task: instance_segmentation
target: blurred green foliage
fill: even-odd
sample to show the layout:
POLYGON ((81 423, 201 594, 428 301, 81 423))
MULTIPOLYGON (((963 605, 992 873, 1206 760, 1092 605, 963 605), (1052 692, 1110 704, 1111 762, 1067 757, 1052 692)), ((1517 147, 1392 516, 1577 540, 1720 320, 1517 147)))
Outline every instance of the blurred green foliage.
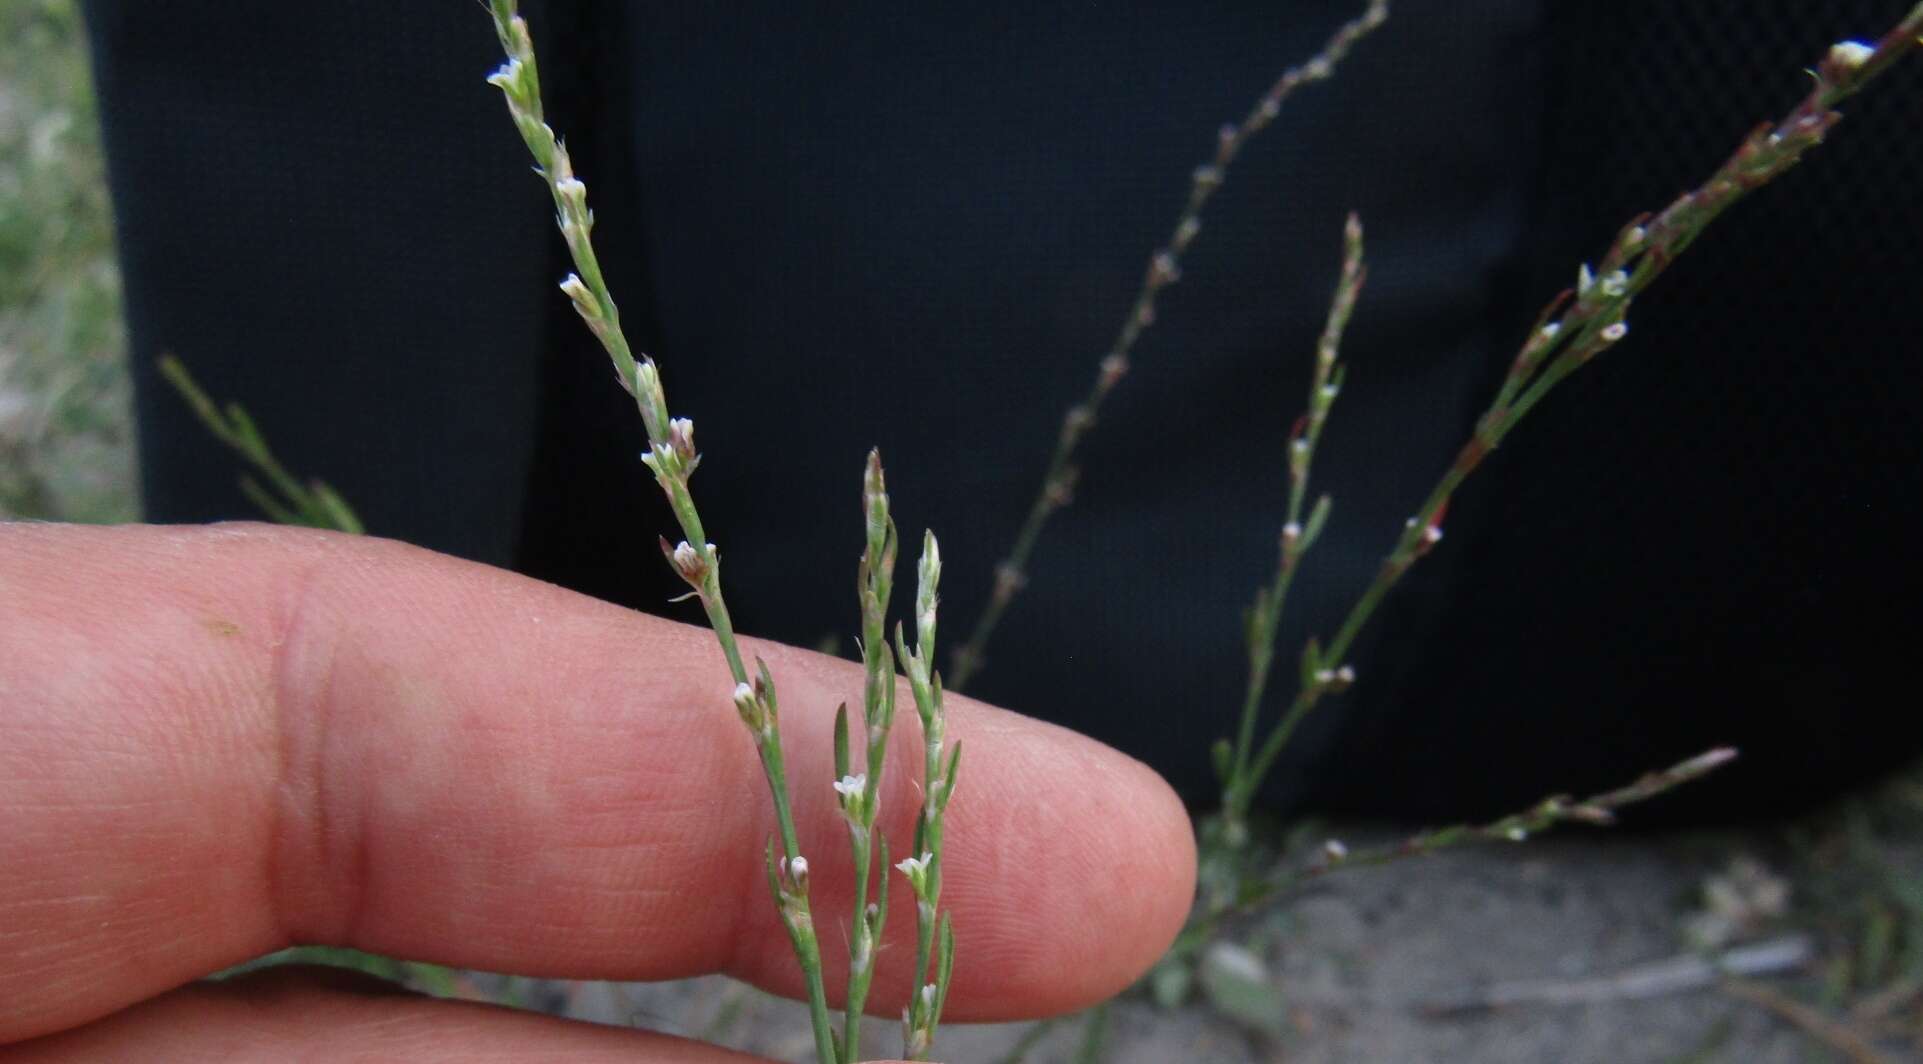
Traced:
POLYGON ((83 27, 74 0, 0 0, 0 517, 110 522, 134 519, 138 510, 133 475, 131 417, 111 217, 83 27))

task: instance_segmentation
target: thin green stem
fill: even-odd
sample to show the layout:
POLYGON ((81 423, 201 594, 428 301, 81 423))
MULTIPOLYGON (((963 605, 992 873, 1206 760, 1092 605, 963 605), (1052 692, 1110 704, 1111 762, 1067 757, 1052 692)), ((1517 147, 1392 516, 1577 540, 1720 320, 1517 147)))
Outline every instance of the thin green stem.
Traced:
POLYGON ((1010 603, 1026 583, 1030 556, 1051 515, 1071 500, 1078 472, 1073 460, 1080 440, 1094 424, 1105 399, 1130 369, 1130 360, 1139 337, 1155 322, 1158 293, 1181 277, 1180 258, 1200 233, 1203 210, 1227 176, 1231 164, 1248 141, 1274 121, 1285 101, 1305 84, 1329 79, 1354 46, 1388 19, 1388 0, 1368 0, 1365 11, 1339 28, 1316 55, 1286 71, 1259 97, 1240 123, 1227 123, 1219 129, 1215 155, 1192 173, 1190 189, 1167 242, 1152 253, 1138 293, 1086 396, 1067 411, 1040 486, 1008 554, 996 567, 990 599, 965 642, 952 654, 948 688, 961 692, 984 664, 987 644, 1010 603))
POLYGON ((689 478, 701 460, 693 445, 693 422, 671 417, 657 366, 648 358, 637 360, 620 324, 618 308, 607 286, 590 238, 594 218, 587 207, 585 185, 575 175, 567 151, 544 119, 535 54, 525 21, 518 16, 514 0, 490 0, 490 12, 508 61, 487 80, 502 90, 512 119, 527 145, 552 198, 560 228, 577 270, 560 284, 581 317, 606 350, 622 385, 636 400, 651 448, 643 458, 667 497, 685 539, 675 548, 662 544, 670 563, 699 597, 736 686, 734 702, 756 743, 773 803, 784 856, 778 866, 769 853, 769 881, 804 975, 820 1064, 842 1064, 827 1006, 819 949, 807 898, 807 867, 793 819, 779 731, 777 702, 772 679, 763 666, 752 679, 741 654, 722 588, 719 555, 708 538, 689 487, 689 478))
MULTIPOLYGON (((1628 333, 1625 316, 1632 302, 1731 205, 1788 170, 1841 119, 1832 106, 1855 93, 1918 46, 1923 29, 1923 4, 1919 4, 1875 45, 1839 44, 1816 66, 1814 89, 1783 120, 1756 128, 1701 186, 1683 194, 1658 215, 1638 217, 1622 228, 1595 271, 1583 266, 1575 289, 1563 292, 1549 303, 1517 355, 1493 402, 1477 422, 1476 430, 1406 527, 1366 591, 1350 609, 1334 638, 1316 654, 1324 669, 1341 663, 1385 596, 1440 536, 1440 524, 1452 495, 1483 460, 1564 379, 1628 333)), ((1303 718, 1340 685, 1305 682, 1280 721, 1266 737, 1246 776, 1247 795, 1255 792, 1303 718)))
POLYGON ((1238 846, 1246 836, 1244 818, 1253 793, 1250 760, 1257 718, 1271 670, 1282 611, 1300 560, 1319 535, 1331 506, 1326 496, 1319 501, 1304 527, 1302 514, 1314 455, 1341 384, 1342 371, 1337 361, 1341 343, 1366 277, 1363 232, 1359 218, 1352 213, 1345 224, 1343 263, 1323 331, 1319 337, 1306 408, 1288 442, 1289 495, 1276 575, 1271 586, 1260 591, 1248 614, 1247 632, 1249 675, 1232 760, 1222 779, 1224 815, 1230 844, 1238 846))
POLYGON ((1336 871, 1373 866, 1471 844, 1494 842, 1520 842, 1563 824, 1612 825, 1618 811, 1706 777, 1737 758, 1736 750, 1718 747, 1671 766, 1644 774, 1631 783, 1578 801, 1563 795, 1552 796, 1527 809, 1481 824, 1461 824, 1423 832, 1396 843, 1351 851, 1334 842, 1325 845, 1321 863, 1272 875, 1259 886, 1245 891, 1230 904, 1214 907, 1190 923, 1170 949, 1178 955, 1194 951, 1212 937, 1226 918, 1253 910, 1308 881, 1336 871))
POLYGON ((910 653, 902 627, 896 629, 897 655, 905 667, 922 726, 924 745, 924 797, 915 835, 915 854, 898 866, 910 880, 916 894, 917 934, 914 991, 904 1021, 904 1056, 918 1061, 930 1050, 948 991, 953 960, 953 934, 947 916, 939 911, 942 882, 944 815, 954 791, 960 755, 959 743, 945 752, 945 717, 942 678, 931 670, 936 647, 938 586, 941 568, 938 546, 932 534, 925 535, 916 596, 917 647, 910 653))
POLYGON ((197 384, 179 358, 164 354, 157 365, 162 375, 184 399, 208 431, 256 469, 279 494, 278 498, 250 477, 243 477, 240 486, 243 494, 273 520, 280 523, 360 534, 365 530, 357 515, 331 487, 318 479, 304 485, 280 463, 247 412, 237 403, 229 403, 224 411, 197 384))
MULTIPOLYGON (((895 661, 887 642, 885 624, 898 548, 897 531, 890 515, 884 474, 878 451, 870 451, 864 475, 863 502, 865 549, 857 577, 865 680, 862 739, 866 772, 860 777, 844 777, 840 782, 844 816, 849 823, 855 875, 855 894, 851 918, 850 963, 845 1003, 844 1060, 852 1064, 859 1052, 861 1020, 873 976, 884 914, 879 904, 873 917, 866 911, 887 747, 895 710, 895 661)), ((845 714, 837 721, 837 772, 850 762, 845 714)), ((881 869, 884 890, 888 869, 881 869)))

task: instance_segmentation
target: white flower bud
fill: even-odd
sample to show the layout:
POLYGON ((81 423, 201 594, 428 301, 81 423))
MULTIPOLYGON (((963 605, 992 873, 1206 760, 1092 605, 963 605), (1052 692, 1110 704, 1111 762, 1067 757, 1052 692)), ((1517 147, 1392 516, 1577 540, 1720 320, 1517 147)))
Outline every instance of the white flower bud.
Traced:
POLYGON ((1578 295, 1586 295, 1594 285, 1595 279, 1592 271, 1588 264, 1584 263, 1579 268, 1577 291, 1578 295))
POLYGON ((600 316, 599 305, 592 292, 577 274, 569 273, 559 285, 560 289, 569 296, 576 308, 585 318, 594 319, 600 316))
POLYGON ((1874 56, 1875 50, 1872 46, 1853 40, 1838 43, 1832 46, 1828 54, 1829 61, 1840 68, 1853 70, 1862 67, 1874 56))
POLYGON ((1338 839, 1330 839, 1325 841, 1323 848, 1324 853, 1327 859, 1332 862, 1338 862, 1346 858, 1349 853, 1348 847, 1338 839))
POLYGON ((845 799, 861 797, 865 791, 866 783, 865 774, 855 774, 844 776, 833 784, 833 789, 845 799))
POLYGON ((510 58, 492 74, 486 78, 487 83, 510 93, 518 88, 523 68, 523 64, 517 59, 510 58))
POLYGON ((925 852, 918 857, 905 858, 894 866, 907 877, 916 895, 925 906, 928 887, 927 881, 930 862, 933 860, 933 853, 925 852))
POLYGON ((1627 291, 1629 279, 1625 271, 1618 269, 1605 276, 1600 282, 1600 286, 1604 295, 1613 298, 1621 297, 1627 291))
POLYGON ((794 894, 805 894, 807 890, 809 870, 809 863, 804 856, 798 855, 792 858, 783 858, 779 863, 779 870, 785 887, 794 894))
POLYGON ((745 682, 736 684, 733 693, 733 699, 739 715, 743 722, 750 730, 759 734, 763 734, 770 730, 770 722, 763 704, 753 686, 745 682))
POLYGON ((683 461, 692 461, 697 456, 694 444, 694 428, 691 418, 675 418, 670 420, 668 428, 668 443, 683 461))
POLYGON ((1623 339, 1627 335, 1628 327, 1627 322, 1617 321, 1604 328, 1599 335, 1602 340, 1607 343, 1614 343, 1623 339))

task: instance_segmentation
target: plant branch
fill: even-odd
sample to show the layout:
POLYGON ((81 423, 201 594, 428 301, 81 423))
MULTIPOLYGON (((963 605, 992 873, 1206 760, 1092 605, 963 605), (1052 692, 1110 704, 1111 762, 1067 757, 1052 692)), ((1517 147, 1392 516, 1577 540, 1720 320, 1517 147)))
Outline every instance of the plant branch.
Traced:
POLYGON ((1138 293, 1086 396, 1066 412, 1042 484, 1007 556, 996 567, 991 598, 967 639, 951 656, 950 690, 961 691, 983 665, 987 645, 1002 615, 1027 581, 1028 560, 1041 533, 1053 513, 1070 502, 1078 472, 1073 460, 1079 441, 1095 423, 1104 400, 1130 369, 1133 350, 1141 335, 1155 322, 1158 293, 1180 278, 1180 259, 1200 232, 1203 209, 1225 180, 1230 165, 1248 141, 1274 121, 1285 101, 1305 84, 1329 79, 1354 46, 1388 19, 1388 0, 1370 0, 1364 12, 1338 29, 1315 56, 1286 70, 1255 103, 1241 122, 1221 126, 1213 158, 1193 171, 1189 192, 1167 243, 1152 253, 1138 293))
POLYGON ((1333 840, 1324 846, 1320 863, 1270 876, 1254 886, 1245 886, 1234 901, 1214 906, 1192 920, 1170 949, 1173 954, 1193 950, 1213 936, 1223 919, 1252 910, 1307 882, 1337 870, 1380 865, 1456 847, 1485 842, 1520 842, 1567 822, 1603 827, 1615 823, 1615 812, 1703 778, 1737 758, 1732 748, 1716 748, 1671 766, 1645 774, 1629 784, 1577 801, 1565 795, 1552 796, 1527 809, 1483 824, 1460 824, 1420 833, 1396 843, 1353 851, 1333 840))
POLYGON ((1388 592, 1441 536, 1441 523, 1456 489, 1557 384, 1628 333, 1625 317, 1631 304, 1713 222, 1741 198, 1784 173, 1820 142, 1841 117, 1832 107, 1857 92, 1918 46, 1923 27, 1923 4, 1919 4, 1874 46, 1849 41, 1833 46, 1813 72, 1815 85, 1803 101, 1779 122, 1758 126, 1701 186, 1680 196, 1658 215, 1638 217, 1622 228, 1595 270, 1583 264, 1575 287, 1551 299, 1515 358, 1500 391, 1455 459, 1402 533, 1372 582, 1324 649, 1311 642, 1304 655, 1304 682, 1288 710, 1265 740, 1251 767, 1251 790, 1258 787, 1298 725, 1324 696, 1347 685, 1314 681, 1314 677, 1336 675, 1354 641, 1388 592))
POLYGON ((1303 511, 1312 460, 1333 403, 1340 391, 1343 368, 1337 364, 1340 343, 1365 280, 1363 232, 1359 218, 1351 212, 1344 227, 1344 261, 1323 332, 1319 339, 1306 410, 1297 420, 1288 441, 1289 494, 1286 519, 1280 535, 1278 567, 1271 586, 1260 589, 1244 617, 1249 671, 1237 737, 1232 751, 1220 741, 1215 752, 1216 769, 1223 788, 1224 823, 1231 845, 1239 846, 1246 837, 1245 816, 1257 782, 1249 772, 1256 722, 1271 670, 1283 606, 1300 560, 1322 531, 1330 511, 1330 497, 1321 496, 1303 524, 1303 511))
POLYGON ((651 358, 636 359, 621 326, 617 306, 608 290, 590 236, 594 218, 587 206, 585 185, 575 176, 565 147, 544 120, 535 54, 525 21, 517 15, 515 0, 491 0, 489 7, 507 61, 487 81, 503 91, 511 117, 529 149, 553 201, 559 226, 577 270, 559 285, 608 354, 623 387, 635 398, 647 431, 651 450, 642 457, 667 497, 685 538, 674 547, 661 540, 664 555, 701 603, 734 680, 733 701, 757 748, 774 806, 783 854, 777 861, 772 840, 766 850, 767 879, 804 975, 819 1064, 841 1064, 842 1055, 829 1017, 818 942, 809 905, 809 864, 800 849, 789 799, 774 682, 762 663, 751 678, 740 652, 720 580, 718 550, 708 538, 688 484, 701 459, 694 446, 692 421, 671 417, 659 373, 651 358))
POLYGON ((283 467, 244 408, 231 402, 223 410, 200 387, 177 356, 161 355, 158 366, 163 377, 175 388, 209 432, 243 458, 265 478, 272 491, 253 478, 243 476, 240 490, 267 516, 278 523, 362 534, 365 526, 344 499, 328 484, 316 478, 303 484, 283 467))

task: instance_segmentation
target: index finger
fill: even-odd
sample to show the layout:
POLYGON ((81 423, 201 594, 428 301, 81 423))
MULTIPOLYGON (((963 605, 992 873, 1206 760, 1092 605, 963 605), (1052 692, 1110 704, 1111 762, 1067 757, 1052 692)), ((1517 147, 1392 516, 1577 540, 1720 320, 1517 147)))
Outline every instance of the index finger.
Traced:
MULTIPOLYGON (((444 964, 571 978, 660 979, 724 969, 786 994, 800 985, 760 864, 773 825, 765 782, 729 699, 732 683, 707 631, 617 609, 534 581, 392 543, 250 526, 203 529, 0 527, 0 825, 0 1041, 61 1029, 287 943, 331 943, 444 964)), ((955 1020, 1046 1014, 1082 1006, 1122 988, 1165 949, 1186 913, 1193 886, 1193 842, 1180 802, 1145 766, 1074 734, 954 696, 949 733, 970 747, 948 829, 944 896, 961 942, 949 1013, 955 1020)), ((842 983, 851 874, 830 783, 829 730, 835 703, 860 697, 858 665, 760 643, 780 688, 783 736, 830 988, 842 983)), ((913 913, 899 889, 872 1001, 877 1010, 898 1010, 911 984, 913 913)), ((904 714, 883 804, 886 835, 905 850, 919 769, 912 715, 904 714)))

